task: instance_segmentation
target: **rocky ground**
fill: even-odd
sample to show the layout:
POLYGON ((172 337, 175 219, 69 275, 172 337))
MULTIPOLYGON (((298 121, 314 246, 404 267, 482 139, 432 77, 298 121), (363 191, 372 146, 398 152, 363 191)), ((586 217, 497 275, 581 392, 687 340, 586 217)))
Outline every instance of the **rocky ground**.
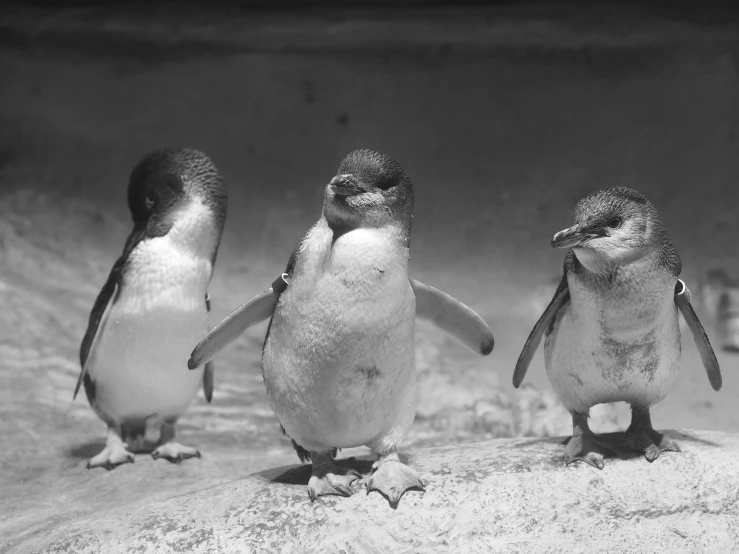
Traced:
MULTIPOLYGON (((561 462, 561 439, 502 439, 443 447, 415 449, 406 462, 417 470, 425 482, 425 491, 407 491, 394 508, 378 492, 354 494, 351 498, 325 497, 311 506, 304 493, 310 469, 277 467, 195 492, 186 491, 170 499, 156 497, 76 518, 56 518, 43 533, 34 533, 10 554, 31 552, 81 553, 146 551, 150 552, 297 553, 364 554, 385 552, 444 553, 557 554, 564 551, 639 554, 654 552, 701 554, 736 551, 739 544, 739 498, 739 445, 736 435, 717 432, 672 431, 668 434, 682 444, 682 453, 665 453, 650 465, 642 456, 621 456, 607 460, 602 472, 585 465, 564 466, 561 462)), ((624 433, 610 433, 603 437, 615 449, 624 440, 624 433)), ((358 460, 350 465, 365 473, 372 462, 358 460)))

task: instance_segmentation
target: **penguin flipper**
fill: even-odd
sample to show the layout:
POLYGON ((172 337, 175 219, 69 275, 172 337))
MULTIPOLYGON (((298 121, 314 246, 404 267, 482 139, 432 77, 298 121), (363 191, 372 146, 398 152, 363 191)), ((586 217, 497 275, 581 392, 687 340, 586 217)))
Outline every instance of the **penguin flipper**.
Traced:
POLYGON ((678 278, 675 288, 675 294, 674 299, 676 304, 680 310, 690 330, 706 371, 710 383, 713 389, 717 391, 721 389, 722 385, 722 378, 719 365, 713 349, 710 343, 709 339, 690 302, 691 294, 685 283, 678 278))
POLYGON ((271 317, 280 296, 287 286, 286 273, 274 281, 271 288, 255 297, 235 310, 214 327, 198 344, 192 352, 188 362, 188 368, 192 370, 211 360, 221 351, 249 328, 266 320, 271 317))
POLYGON ((435 288, 410 278, 410 283, 416 297, 416 315, 421 318, 431 320, 440 328, 455 337, 472 350, 483 355, 488 355, 493 350, 494 342, 493 333, 481 317, 466 305, 449 295, 435 288))
POLYGON ((85 377, 88 371, 87 364, 94 347, 109 315, 111 307, 115 304, 120 292, 123 276, 129 257, 138 244, 147 238, 166 235, 172 224, 158 226, 155 230, 147 230, 146 225, 136 224, 126 240, 122 254, 115 263, 93 306, 89 319, 88 327, 80 347, 80 356, 81 372, 75 390, 73 399, 75 399, 82 383, 84 382, 90 403, 94 394, 94 387, 88 387, 89 377, 85 382, 85 377))
POLYGON ((80 347, 80 357, 81 371, 74 391, 73 400, 75 399, 88 371, 88 362, 98 341, 101 332, 105 326, 110 313, 111 308, 118 296, 119 284, 124 263, 124 258, 120 257, 114 265, 105 284, 101 290, 93 306, 89 319, 88 327, 80 347))
POLYGON ((203 377, 203 392, 206 400, 209 404, 212 400, 214 385, 214 364, 212 360, 206 363, 204 372, 203 377))
POLYGON ((524 346, 516 364, 513 376, 513 385, 516 389, 521 385, 529 366, 545 332, 551 322, 556 316, 559 310, 566 305, 570 298, 566 275, 565 273, 552 299, 542 315, 533 328, 524 346))
MULTIPOLYGON (((209 361, 205 366, 203 377, 203 390, 204 396, 208 403, 212 402, 212 397, 214 386, 214 372, 215 370, 213 361, 209 361)), ((206 310, 209 314, 211 310, 211 302, 210 295, 206 292, 205 301, 206 310)))

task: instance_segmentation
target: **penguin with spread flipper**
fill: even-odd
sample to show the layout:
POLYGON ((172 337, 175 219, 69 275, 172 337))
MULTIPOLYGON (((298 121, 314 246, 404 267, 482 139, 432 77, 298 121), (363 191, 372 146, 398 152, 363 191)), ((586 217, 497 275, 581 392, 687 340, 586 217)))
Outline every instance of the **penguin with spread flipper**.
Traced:
POLYGON ((330 494, 350 496, 361 475, 333 459, 336 449, 367 445, 378 457, 366 482, 368 492, 378 490, 395 506, 407 489, 424 489, 417 472, 399 461, 397 447, 413 423, 416 410, 416 385, 414 333, 416 315, 431 320, 475 351, 485 356, 493 350, 493 335, 483 320, 472 310, 447 294, 409 278, 408 271, 414 196, 411 178, 395 160, 371 150, 358 150, 348 154, 325 190, 322 217, 309 229, 293 253, 284 274, 274 282, 272 288, 240 307, 212 330, 194 349, 188 367, 196 368, 213 357, 250 326, 271 317, 262 353, 263 375, 272 408, 302 460, 311 458, 313 467, 307 490, 311 499, 330 494))

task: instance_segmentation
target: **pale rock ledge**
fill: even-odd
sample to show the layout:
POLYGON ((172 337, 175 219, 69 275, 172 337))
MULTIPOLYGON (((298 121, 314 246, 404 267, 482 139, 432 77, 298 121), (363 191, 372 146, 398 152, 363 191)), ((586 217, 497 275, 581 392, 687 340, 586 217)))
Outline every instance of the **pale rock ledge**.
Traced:
MULTIPOLYGON (((311 504, 306 493, 309 466, 278 468, 158 503, 145 501, 111 510, 43 533, 15 546, 10 552, 97 552, 340 553, 472 553, 687 552, 726 553, 739 551, 739 435, 700 431, 673 431, 667 433, 681 443, 683 453, 664 452, 652 465, 642 457, 610 458, 602 471, 580 463, 567 467, 563 464, 562 439, 505 439, 412 451, 406 459, 428 484, 426 492, 407 492, 395 511, 380 494, 362 491, 349 498, 324 497, 311 504)), ((623 434, 610 434, 610 442, 623 438, 623 434)), ((369 468, 366 461, 359 462, 363 469, 369 468)))

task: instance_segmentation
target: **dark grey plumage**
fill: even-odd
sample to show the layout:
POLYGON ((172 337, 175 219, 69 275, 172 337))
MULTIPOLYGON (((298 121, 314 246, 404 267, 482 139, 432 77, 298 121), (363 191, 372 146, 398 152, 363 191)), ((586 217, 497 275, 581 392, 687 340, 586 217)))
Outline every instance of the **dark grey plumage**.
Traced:
POLYGON ((158 221, 158 215, 166 212, 183 194, 185 185, 182 179, 186 179, 203 193, 204 202, 216 216, 219 238, 223 230, 227 214, 228 195, 226 186, 216 167, 207 155, 195 149, 162 149, 146 154, 132 170, 129 181, 127 198, 129 207, 135 227, 148 224, 150 228, 150 236, 162 236, 151 231, 167 225, 158 221))

